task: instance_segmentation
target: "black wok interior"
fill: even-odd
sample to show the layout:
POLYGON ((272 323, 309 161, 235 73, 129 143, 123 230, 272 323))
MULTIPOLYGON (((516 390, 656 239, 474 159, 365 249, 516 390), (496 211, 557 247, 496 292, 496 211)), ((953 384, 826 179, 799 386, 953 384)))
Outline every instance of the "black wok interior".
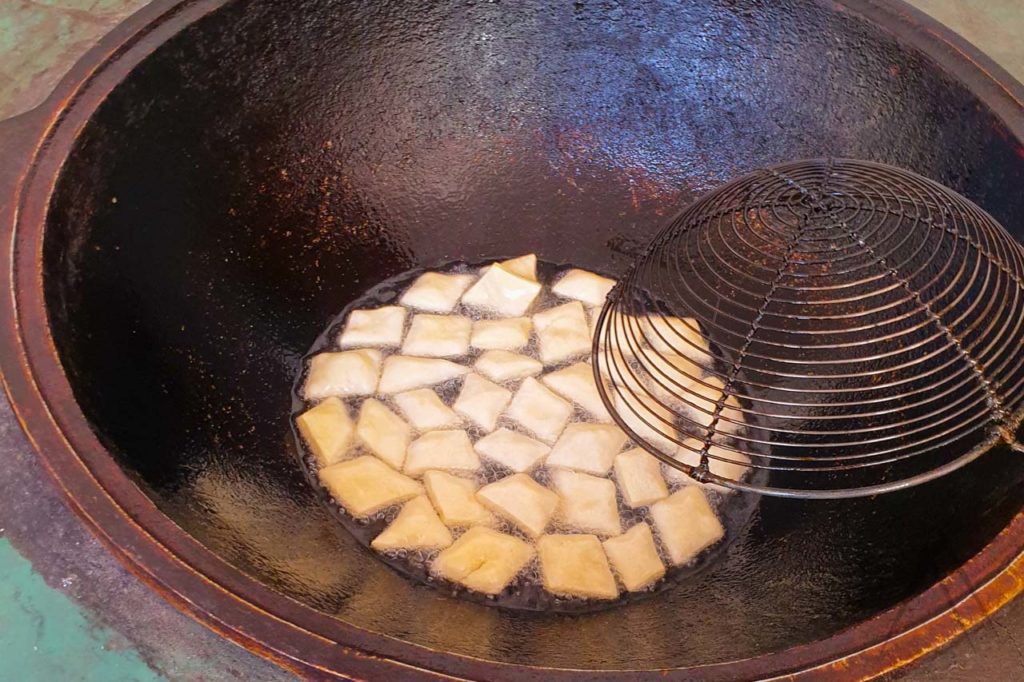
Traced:
POLYGON ((1024 164, 1018 140, 963 86, 882 29, 828 2, 696 0, 458 2, 257 0, 229 4, 178 34, 133 70, 84 127, 53 194, 44 249, 45 284, 53 337, 77 399, 102 440, 162 510, 214 552, 279 591, 353 624, 431 648, 494 660, 560 667, 621 669, 686 666, 744 658, 823 638, 933 585, 987 543, 1020 507, 1024 461, 1005 451, 994 452, 953 476, 917 489, 872 500, 805 502, 765 499, 748 530, 711 570, 667 593, 611 611, 574 617, 508 612, 446 598, 397 576, 349 537, 322 506, 298 467, 289 425, 290 387, 302 355, 333 316, 368 287, 403 270, 453 259, 482 260, 534 251, 547 260, 620 273, 677 208, 718 183, 759 166, 788 159, 836 155, 895 163, 945 183, 985 207, 1019 238, 1024 236, 1024 164))

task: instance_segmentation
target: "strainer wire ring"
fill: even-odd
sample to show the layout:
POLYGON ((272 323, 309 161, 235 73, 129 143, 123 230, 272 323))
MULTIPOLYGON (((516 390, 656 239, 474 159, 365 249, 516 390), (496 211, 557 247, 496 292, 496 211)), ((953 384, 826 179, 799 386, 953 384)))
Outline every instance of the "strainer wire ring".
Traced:
POLYGON ((669 465, 704 481, 765 492, 772 489, 721 478, 708 469, 709 460, 744 463, 707 452, 711 446, 760 459, 749 466, 768 470, 845 471, 897 462, 950 445, 988 427, 989 434, 963 454, 936 467, 892 481, 855 488, 821 489, 776 488, 774 494, 809 497, 846 497, 897 489, 939 476, 967 463, 1002 439, 1021 450, 1009 429, 1018 427, 1024 371, 1014 365, 1010 341, 1021 333, 1024 315, 1008 323, 1002 313, 1020 308, 1024 251, 984 211, 967 201, 950 202, 941 185, 899 170, 895 182, 875 183, 877 172, 893 172, 878 164, 841 160, 843 185, 832 190, 833 162, 818 160, 761 170, 726 185, 680 213, 657 237, 612 292, 598 317, 593 347, 595 380, 603 401, 613 408, 612 388, 626 408, 658 437, 682 447, 687 438, 703 438, 699 466, 691 467, 663 453, 611 408, 613 419, 636 441, 669 465), (725 380, 711 410, 703 395, 695 405, 688 389, 696 384, 718 389, 658 355, 666 347, 692 360, 695 356, 692 339, 668 326, 688 349, 678 348, 659 326, 632 312, 659 317, 649 306, 664 298, 698 302, 683 318, 694 317, 698 328, 688 331, 713 336, 716 342, 696 366, 725 380), (786 448, 854 448, 853 453, 823 458, 759 453, 738 448, 780 443, 735 429, 754 420, 759 431, 791 435, 786 448), (657 273, 655 266, 696 274, 696 279, 678 276, 648 292, 645 304, 625 296, 657 273), (825 336, 879 330, 885 333, 857 342, 818 343, 825 336), (861 395, 858 401, 800 401, 778 397, 786 395, 861 395), (829 276, 865 273, 830 285, 807 266, 821 262, 841 269, 822 271, 829 276), (881 302, 865 311, 818 314, 828 305, 851 305, 868 300, 881 302), (857 428, 807 428, 815 420, 825 424, 866 419, 877 421, 857 428), (774 379, 802 382, 828 380, 846 383, 817 391, 801 384, 780 386, 774 379), (631 366, 632 362, 678 404, 667 404, 631 366), (770 411, 769 405, 796 410, 827 406, 833 410, 819 415, 770 411), (824 373, 811 369, 868 363, 864 371, 824 373), (837 413, 835 409, 873 404, 872 412, 837 413), (810 225, 806 208, 835 222, 810 225), (716 300, 720 290, 732 292, 728 311, 716 300), (851 293, 818 302, 816 294, 845 291, 851 293), (724 405, 731 395, 746 396, 747 404, 724 405), (699 257, 704 267, 679 262, 684 255, 699 257), (847 323, 861 317, 865 324, 828 326, 828 319, 847 323), (928 225, 918 243, 910 242, 916 227, 928 225), (704 229, 678 227, 695 216, 704 229), (617 362, 612 344, 632 352, 617 362), (797 319, 803 325, 772 324, 775 319, 797 319), (779 466, 780 461, 813 463, 819 466, 779 466), (608 387, 602 377, 602 369, 616 374, 608 387), (750 395, 750 388, 762 388, 772 396, 750 395), (877 345, 872 355, 850 355, 877 345), (730 425, 730 432, 718 433, 718 422, 730 425), (786 306, 802 306, 801 314, 785 311, 786 306), (642 400, 628 393, 635 389, 645 394, 642 400), (800 427, 778 426, 797 419, 800 427), (989 295, 969 298, 977 290, 989 295))

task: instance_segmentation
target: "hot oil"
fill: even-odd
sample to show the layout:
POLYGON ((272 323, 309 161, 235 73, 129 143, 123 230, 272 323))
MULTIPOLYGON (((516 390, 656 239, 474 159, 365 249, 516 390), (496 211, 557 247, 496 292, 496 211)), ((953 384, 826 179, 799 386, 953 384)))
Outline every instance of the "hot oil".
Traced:
MULTIPOLYGON (((301 464, 310 483, 316 487, 343 527, 371 552, 403 576, 457 597, 504 608, 534 611, 578 613, 612 608, 663 591, 708 569, 729 544, 743 533, 756 506, 758 496, 748 493, 723 494, 711 491, 708 495, 726 531, 725 539, 700 555, 690 565, 671 567, 661 546, 658 550, 667 568, 667 576, 644 591, 631 593, 623 591, 616 600, 594 600, 560 597, 543 590, 539 562, 535 557, 500 595, 492 597, 471 591, 431 575, 429 565, 438 552, 408 551, 380 553, 370 548, 370 542, 398 515, 398 506, 381 511, 367 519, 356 519, 346 512, 319 483, 314 458, 293 426, 293 432, 302 454, 301 464)), ((308 360, 317 353, 337 350, 336 341, 351 310, 397 305, 402 294, 426 269, 415 269, 382 282, 348 305, 316 340, 303 362, 304 369, 292 387, 292 420, 309 407, 301 395, 308 360)), ((549 288, 570 266, 538 261, 537 276, 544 288, 528 315, 568 302, 550 292, 549 288)), ((624 531, 639 522, 649 522, 647 508, 633 509, 627 507, 616 485, 618 508, 624 531)), ((474 479, 482 486, 504 478, 513 472, 498 464, 481 457, 482 466, 474 479)), ((461 390, 462 379, 458 378, 431 387, 450 408, 461 390)), ((474 264, 458 261, 430 270, 447 274, 474 273, 491 262, 474 264)), ((459 304, 450 314, 466 316, 474 320, 491 318, 459 304)), ((514 352, 538 359, 537 335, 531 334, 530 344, 514 352)), ((482 352, 471 347, 464 357, 447 359, 471 366, 482 352)), ((486 433, 465 419, 462 425, 474 442, 486 433)), ((518 528, 503 521, 497 529, 531 542, 518 528)), ((541 375, 588 359, 576 357, 557 365, 545 366, 541 375)), ((569 423, 593 422, 584 411, 576 407, 569 423)), ((539 483, 548 484, 548 473, 542 466, 530 473, 539 483)), ((398 415, 403 414, 390 396, 375 395, 398 415)), ((573 532, 571 528, 560 526, 556 516, 547 532, 573 532)), ((524 431, 502 415, 497 425, 524 431)), ((354 416, 362 398, 346 400, 354 416)), ((503 384, 514 393, 522 381, 518 379, 503 384)), ((368 454, 356 445, 349 457, 368 454)), ((400 353, 399 348, 382 349, 385 356, 400 353)), ((666 478, 672 493, 682 486, 666 478)), ((406 319, 406 332, 415 311, 410 309, 406 319)), ((450 529, 457 540, 464 529, 450 529)))

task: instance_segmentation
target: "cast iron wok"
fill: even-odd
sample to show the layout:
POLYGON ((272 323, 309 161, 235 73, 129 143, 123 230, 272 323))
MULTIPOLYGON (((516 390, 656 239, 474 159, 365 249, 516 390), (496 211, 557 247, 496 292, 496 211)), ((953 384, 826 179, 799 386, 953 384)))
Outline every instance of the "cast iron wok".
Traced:
POLYGON ((865 677, 910 660, 980 619, 1019 590, 1008 567, 1020 561, 1024 460, 1001 449, 942 481, 880 498, 830 502, 762 501, 750 526, 711 569, 671 591, 614 610, 574 617, 505 611, 451 599, 400 578, 349 538, 320 503, 299 469, 288 420, 289 390, 303 354, 332 316, 367 288, 408 268, 537 252, 543 259, 620 273, 674 210, 722 180, 773 161, 834 155, 889 162, 941 181, 982 205, 1018 237, 1024 237, 1021 86, 935 25, 893 3, 784 1, 371 2, 161 2, 130 22, 79 65, 51 100, 12 134, 3 178, 13 188, 3 214, 12 297, 3 303, 1 361, 17 413, 73 505, 135 571, 213 627, 307 675, 391 679, 441 674, 482 679, 659 678, 666 669, 688 679, 736 679, 781 675, 865 677))

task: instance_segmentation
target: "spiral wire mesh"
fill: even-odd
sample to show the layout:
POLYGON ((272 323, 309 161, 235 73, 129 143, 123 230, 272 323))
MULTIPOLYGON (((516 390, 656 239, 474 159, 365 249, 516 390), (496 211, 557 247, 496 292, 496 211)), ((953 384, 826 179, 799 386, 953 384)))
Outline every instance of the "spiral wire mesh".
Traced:
POLYGON ((990 215, 954 191, 908 171, 872 162, 833 159, 802 161, 765 168, 716 189, 683 211, 652 243, 610 294, 598 321, 593 350, 596 384, 616 422, 639 444, 667 464, 702 482, 793 497, 848 497, 870 495, 911 486, 956 470, 1001 443, 1020 449, 1015 436, 1024 403, 1024 368, 1019 361, 1024 345, 1024 250, 990 215))

